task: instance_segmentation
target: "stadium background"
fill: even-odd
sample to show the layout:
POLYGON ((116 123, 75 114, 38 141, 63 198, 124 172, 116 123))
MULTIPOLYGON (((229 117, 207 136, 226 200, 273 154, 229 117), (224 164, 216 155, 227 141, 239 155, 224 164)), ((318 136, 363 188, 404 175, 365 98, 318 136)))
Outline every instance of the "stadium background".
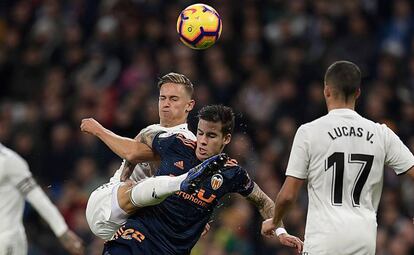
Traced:
MULTIPOLYGON (((188 49, 179 42, 176 32, 176 18, 182 8, 196 1, 94 0, 1 0, 0 6, 0 141, 15 150, 28 160, 33 174, 61 211, 68 223, 86 242, 89 254, 101 254, 102 242, 92 236, 85 221, 85 204, 91 191, 106 180, 120 164, 120 160, 94 137, 79 133, 80 118, 93 117, 118 134, 133 137, 142 127, 158 122, 156 78, 172 70, 185 74, 194 82, 197 105, 190 118, 191 128, 196 122, 195 113, 202 105, 220 103, 234 107, 237 114, 237 128, 227 152, 238 160, 273 200, 281 186, 292 140, 298 125, 326 114, 322 91, 324 69, 335 60, 344 59, 356 62, 363 71, 363 95, 356 110, 369 118, 389 125, 414 152, 414 74, 413 3, 405 0, 346 0, 284 0, 262 1, 234 0, 208 1, 222 16, 224 28, 218 44, 203 52, 188 49)), ((215 215, 212 229, 206 238, 202 238, 194 250, 193 255, 295 254, 293 250, 282 249, 277 241, 261 239, 259 232, 261 221, 258 213, 246 202, 236 196, 226 199, 215 215)), ((384 180, 385 185, 378 215, 379 224, 377 254, 382 255, 414 254, 414 230, 411 219, 414 215, 414 185, 407 177, 399 178, 387 168, 384 180)), ((27 206, 24 219, 30 245, 30 255, 65 254, 50 230, 33 209, 27 206)), ((306 194, 304 190, 297 204, 285 221, 289 232, 303 237, 306 212, 306 194)))

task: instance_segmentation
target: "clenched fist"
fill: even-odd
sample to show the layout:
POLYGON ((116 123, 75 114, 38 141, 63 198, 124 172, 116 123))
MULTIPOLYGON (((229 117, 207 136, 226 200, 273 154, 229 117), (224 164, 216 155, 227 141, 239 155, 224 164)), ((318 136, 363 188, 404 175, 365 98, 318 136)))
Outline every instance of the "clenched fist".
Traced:
POLYGON ((94 119, 92 118, 85 118, 87 119, 82 119, 80 128, 82 132, 85 132, 93 135, 96 136, 98 132, 104 129, 102 125, 94 119))

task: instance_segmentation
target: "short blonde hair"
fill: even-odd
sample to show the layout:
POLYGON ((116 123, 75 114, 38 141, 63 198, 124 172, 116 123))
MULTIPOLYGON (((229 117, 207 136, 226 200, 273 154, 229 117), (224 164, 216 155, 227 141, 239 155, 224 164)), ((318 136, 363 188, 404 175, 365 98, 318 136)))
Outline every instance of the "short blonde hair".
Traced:
POLYGON ((185 89, 192 99, 194 90, 193 85, 189 78, 182 74, 171 72, 159 78, 158 83, 158 87, 161 88, 162 86, 163 85, 167 83, 173 83, 183 85, 185 89))

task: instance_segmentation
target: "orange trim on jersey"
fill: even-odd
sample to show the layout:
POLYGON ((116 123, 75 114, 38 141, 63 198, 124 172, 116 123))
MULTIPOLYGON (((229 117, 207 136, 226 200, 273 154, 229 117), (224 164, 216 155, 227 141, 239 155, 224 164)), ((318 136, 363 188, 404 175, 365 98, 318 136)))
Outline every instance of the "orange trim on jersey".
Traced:
POLYGON ((124 231, 123 227, 122 226, 119 230, 118 228, 117 234, 122 235, 124 231))
POLYGON ((178 134, 176 137, 182 141, 184 145, 185 145, 193 149, 195 149, 196 145, 196 142, 189 139, 186 139, 182 134, 178 134))
POLYGON ((184 140, 190 143, 193 143, 195 146, 196 142, 197 141, 194 141, 185 137, 183 134, 177 134, 177 138, 178 136, 179 138, 184 140))
POLYGON ((175 162, 174 165, 175 166, 183 170, 184 170, 184 162, 182 161, 177 161, 179 162, 175 162))

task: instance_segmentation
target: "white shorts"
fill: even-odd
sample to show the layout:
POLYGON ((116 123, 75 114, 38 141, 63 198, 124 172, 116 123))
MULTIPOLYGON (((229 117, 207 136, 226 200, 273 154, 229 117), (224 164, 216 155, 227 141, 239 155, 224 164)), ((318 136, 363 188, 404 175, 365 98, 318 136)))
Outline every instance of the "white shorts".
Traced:
POLYGON ((303 255, 330 255, 334 254, 339 255, 375 255, 376 243, 376 227, 371 228, 367 227, 362 229, 355 228, 354 231, 350 229, 341 233, 337 233, 333 232, 329 234, 305 234, 305 238, 303 250, 303 255))
POLYGON ((27 241, 26 236, 24 232, 24 230, 22 230, 9 235, 3 233, 3 235, 0 234, 0 255, 27 255, 28 251, 27 241))
POLYGON ((119 182, 115 183, 107 183, 102 185, 92 192, 89 198, 86 209, 86 218, 90 228, 93 233, 104 240, 110 240, 115 233, 126 221, 128 217, 128 214, 120 208, 118 202, 117 195, 118 187, 122 184, 119 182))

